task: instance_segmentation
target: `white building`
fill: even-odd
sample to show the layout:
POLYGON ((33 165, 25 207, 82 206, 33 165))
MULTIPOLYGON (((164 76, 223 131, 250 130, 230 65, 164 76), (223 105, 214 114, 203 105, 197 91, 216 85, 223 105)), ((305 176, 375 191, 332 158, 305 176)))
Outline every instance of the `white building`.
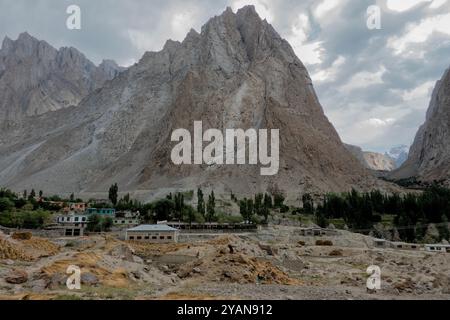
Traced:
POLYGON ((139 241, 155 243, 174 243, 178 242, 178 238, 179 230, 163 224, 157 225, 141 225, 127 230, 126 233, 125 239, 129 241, 139 241))
POLYGON ((450 245, 438 244, 426 244, 425 246, 425 250, 428 252, 435 252, 446 253, 450 253, 450 245))
POLYGON ((86 228, 88 221, 88 216, 80 214, 71 214, 69 215, 64 215, 58 216, 56 221, 59 225, 63 227, 65 231, 64 232, 65 236, 71 237, 82 236, 84 235, 84 229, 86 228))

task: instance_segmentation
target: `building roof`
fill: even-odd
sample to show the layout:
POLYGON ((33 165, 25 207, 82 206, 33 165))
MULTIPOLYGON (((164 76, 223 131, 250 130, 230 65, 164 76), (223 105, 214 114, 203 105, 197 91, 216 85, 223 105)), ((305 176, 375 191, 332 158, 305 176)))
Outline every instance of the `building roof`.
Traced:
POLYGON ((161 232, 168 231, 177 231, 178 229, 173 228, 167 225, 159 224, 161 225, 141 225, 134 228, 128 229, 127 232, 138 232, 157 231, 163 231, 161 232))

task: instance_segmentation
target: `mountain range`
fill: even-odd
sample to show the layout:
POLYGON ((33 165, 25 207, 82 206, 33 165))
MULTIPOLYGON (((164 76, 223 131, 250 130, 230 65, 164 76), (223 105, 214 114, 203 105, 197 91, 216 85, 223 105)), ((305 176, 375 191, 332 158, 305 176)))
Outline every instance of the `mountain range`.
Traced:
POLYGON ((266 20, 260 19, 253 6, 246 6, 235 13, 230 9, 209 20, 199 33, 192 29, 182 42, 169 40, 160 52, 146 52, 138 63, 124 70, 108 60, 97 67, 74 48, 57 49, 24 33, 15 41, 5 39, 0 54, 0 115, 0 184, 16 190, 35 188, 50 193, 64 194, 75 193, 88 196, 102 194, 114 183, 118 183, 121 190, 131 192, 138 198, 146 199, 164 195, 170 191, 191 190, 201 187, 214 190, 218 194, 252 195, 256 192, 284 192, 288 198, 297 199, 302 192, 317 194, 345 191, 353 188, 364 190, 375 188, 394 190, 393 185, 377 179, 347 150, 320 105, 308 72, 291 47, 266 20), (258 167, 250 165, 203 165, 177 166, 170 161, 170 152, 174 145, 170 140, 172 131, 179 128, 192 129, 194 122, 201 120, 205 128, 280 129, 280 172, 274 177, 260 176, 258 167))

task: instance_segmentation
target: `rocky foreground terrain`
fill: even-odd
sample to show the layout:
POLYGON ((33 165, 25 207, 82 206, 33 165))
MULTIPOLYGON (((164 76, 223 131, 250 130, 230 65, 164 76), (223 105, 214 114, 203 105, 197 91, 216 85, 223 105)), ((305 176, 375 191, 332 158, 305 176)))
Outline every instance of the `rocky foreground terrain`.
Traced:
POLYGON ((0 235, 0 299, 450 299, 450 255, 431 253, 372 248, 372 238, 339 230, 338 235, 320 238, 299 236, 298 227, 272 226, 253 233, 236 235, 212 236, 208 239, 198 240, 189 240, 182 234, 183 242, 176 244, 158 244, 127 243, 111 237, 92 237, 47 240, 34 237, 27 240, 16 240, 4 234, 0 235), (366 292, 366 270, 369 265, 379 265, 382 273, 382 288, 377 292, 366 292), (81 267, 81 290, 68 290, 65 284, 67 277, 65 273, 69 264, 81 267), (317 239, 331 241, 333 246, 316 246, 317 239))

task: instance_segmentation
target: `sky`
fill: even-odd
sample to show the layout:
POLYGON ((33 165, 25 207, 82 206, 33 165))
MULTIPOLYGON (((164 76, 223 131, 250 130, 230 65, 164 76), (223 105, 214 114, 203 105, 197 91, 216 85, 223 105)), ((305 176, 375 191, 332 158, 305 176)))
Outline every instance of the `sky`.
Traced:
POLYGON ((272 24, 282 37, 288 40, 309 71, 322 106, 344 142, 360 146, 365 150, 383 152, 403 143, 410 146, 419 127, 424 121, 433 88, 450 64, 450 0, 173 0, 0 0, 0 40, 7 36, 15 40, 21 32, 26 31, 37 38, 48 42, 55 47, 72 46, 78 49, 94 62, 99 63, 104 59, 113 59, 125 67, 138 61, 145 51, 159 51, 168 39, 182 41, 191 28, 200 31, 202 25, 210 18, 223 12, 228 5, 235 11, 245 5, 254 5, 260 16, 272 24), (71 5, 78 5, 81 10, 81 30, 70 30, 66 27, 67 9, 71 5), (368 29, 367 9, 375 4, 380 10, 380 29, 368 29))

